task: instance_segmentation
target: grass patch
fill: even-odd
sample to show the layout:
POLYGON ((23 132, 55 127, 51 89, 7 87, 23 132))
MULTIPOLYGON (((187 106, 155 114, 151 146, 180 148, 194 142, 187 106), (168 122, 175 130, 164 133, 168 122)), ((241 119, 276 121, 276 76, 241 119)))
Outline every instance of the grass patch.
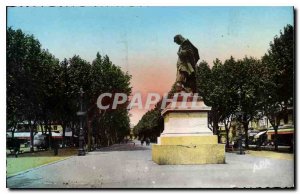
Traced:
POLYGON ((18 158, 15 158, 12 154, 11 156, 7 156, 6 162, 6 168, 7 176, 10 176, 26 170, 47 164, 64 159, 66 158, 77 154, 77 149, 71 148, 65 148, 63 149, 59 149, 58 154, 59 155, 55 156, 53 150, 43 151, 31 153, 28 153, 20 154, 18 158))

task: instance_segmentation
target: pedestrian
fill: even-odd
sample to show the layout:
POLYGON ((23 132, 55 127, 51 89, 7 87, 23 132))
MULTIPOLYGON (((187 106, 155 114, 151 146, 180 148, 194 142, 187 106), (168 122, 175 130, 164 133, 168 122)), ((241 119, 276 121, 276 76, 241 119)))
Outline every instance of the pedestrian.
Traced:
POLYGON ((20 143, 17 138, 16 140, 15 138, 14 143, 14 153, 16 158, 17 158, 20 150, 20 143))
POLYGON ((141 140, 141 144, 143 147, 144 141, 144 139, 141 140))
POLYGON ((149 146, 150 144, 150 140, 147 136, 146 141, 146 145, 149 146))

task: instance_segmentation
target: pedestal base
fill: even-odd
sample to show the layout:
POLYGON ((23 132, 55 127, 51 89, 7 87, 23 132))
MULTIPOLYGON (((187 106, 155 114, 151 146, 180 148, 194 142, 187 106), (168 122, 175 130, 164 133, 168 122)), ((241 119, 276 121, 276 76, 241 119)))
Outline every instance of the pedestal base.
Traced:
POLYGON ((201 99, 197 99, 197 101, 189 101, 178 100, 171 103, 162 111, 162 115, 164 118, 164 131, 158 139, 158 144, 152 146, 152 160, 158 164, 173 164, 177 165, 184 164, 216 164, 225 163, 225 144, 218 144, 217 136, 213 135, 212 131, 208 127, 208 113, 211 107, 207 107, 201 99))
POLYGON ((218 140, 216 135, 202 136, 191 136, 185 135, 187 136, 168 136, 164 137, 164 136, 159 137, 159 142, 161 142, 157 144, 161 145, 184 145, 189 146, 207 144, 217 144, 217 142, 218 140))
POLYGON ((171 137, 160 137, 161 144, 152 145, 152 160, 156 163, 162 165, 169 165, 192 164, 221 164, 225 163, 225 144, 217 144, 217 136, 213 135, 209 136, 193 136, 171 137))
POLYGON ((152 160, 156 163, 162 165, 172 165, 195 164, 221 164, 225 163, 225 158, 224 145, 220 144, 204 144, 200 145, 191 146, 177 145, 152 145, 152 160))

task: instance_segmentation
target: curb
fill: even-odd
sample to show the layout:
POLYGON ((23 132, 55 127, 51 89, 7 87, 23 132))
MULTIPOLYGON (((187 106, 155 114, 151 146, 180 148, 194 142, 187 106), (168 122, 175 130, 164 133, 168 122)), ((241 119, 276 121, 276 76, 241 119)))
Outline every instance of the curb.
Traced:
POLYGON ((13 177, 26 173, 33 170, 39 169, 39 168, 54 164, 60 162, 71 158, 77 156, 75 155, 73 156, 67 157, 60 160, 59 160, 45 164, 43 164, 43 165, 28 169, 17 173, 6 177, 6 180, 13 177))

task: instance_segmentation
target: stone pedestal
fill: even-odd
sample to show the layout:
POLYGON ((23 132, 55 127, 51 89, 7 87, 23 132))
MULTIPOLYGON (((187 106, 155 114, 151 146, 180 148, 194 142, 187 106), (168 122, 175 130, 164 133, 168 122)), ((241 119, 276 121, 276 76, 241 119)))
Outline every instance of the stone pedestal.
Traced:
POLYGON ((160 137, 158 137, 158 143, 152 146, 152 160, 158 164, 210 164, 225 163, 225 145, 221 144, 218 144, 217 138, 208 127, 208 113, 211 107, 207 107, 201 99, 196 100, 198 101, 193 102, 189 100, 186 102, 179 100, 168 105, 162 112, 164 119, 164 130, 160 137))

